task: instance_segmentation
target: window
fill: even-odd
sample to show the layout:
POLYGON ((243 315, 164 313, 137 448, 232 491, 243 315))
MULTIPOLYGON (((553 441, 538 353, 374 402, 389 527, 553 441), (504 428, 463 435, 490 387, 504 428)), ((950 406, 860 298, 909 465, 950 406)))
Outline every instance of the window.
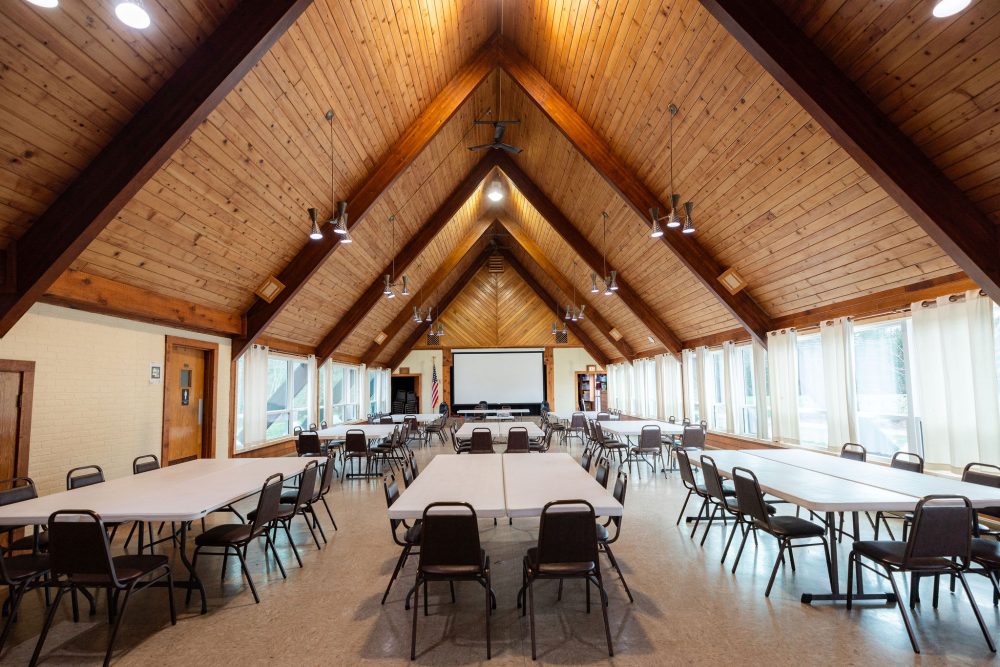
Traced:
POLYGON ((699 387, 697 365, 697 356, 692 350, 689 354, 685 354, 684 361, 684 371, 686 387, 685 390, 688 396, 688 403, 691 409, 690 419, 692 423, 697 423, 702 419, 699 401, 700 392, 699 387))
POLYGON ((271 355, 268 359, 268 364, 266 438, 270 439, 290 435, 296 426, 304 428, 308 427, 308 386, 309 380, 306 360, 271 355))
POLYGON ((329 406, 329 410, 323 409, 323 418, 331 425, 338 424, 357 419, 358 411, 357 397, 358 393, 358 381, 359 368, 352 366, 330 363, 324 365, 324 371, 328 376, 328 381, 324 381, 324 385, 328 385, 326 394, 320 394, 325 397, 321 402, 329 406))
POLYGON ((820 333, 797 336, 798 388, 799 440, 803 444, 826 446, 828 438, 827 417, 824 386, 823 361, 820 333))
POLYGON ((325 365, 318 370, 318 390, 317 394, 318 400, 318 419, 320 424, 326 421, 327 410, 326 407, 328 402, 326 390, 327 380, 327 369, 325 365))
POLYGON ((889 457, 897 451, 915 451, 917 447, 911 447, 915 430, 911 417, 913 413, 908 368, 908 319, 855 326, 853 335, 858 436, 870 454, 889 457))
POLYGON ((734 367, 731 371, 734 384, 734 396, 736 403, 734 407, 735 433, 757 437, 757 402, 754 379, 753 348, 751 344, 735 346, 734 367))
POLYGON ((705 369, 706 395, 707 404, 706 409, 708 425, 710 429, 721 431, 727 430, 724 357, 722 349, 706 350, 705 369))

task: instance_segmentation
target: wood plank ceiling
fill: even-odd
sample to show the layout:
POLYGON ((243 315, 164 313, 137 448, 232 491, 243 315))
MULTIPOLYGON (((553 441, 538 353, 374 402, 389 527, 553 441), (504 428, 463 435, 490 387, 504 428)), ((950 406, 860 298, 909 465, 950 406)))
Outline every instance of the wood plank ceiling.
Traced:
MULTIPOLYGON (((506 0, 499 2, 432 0, 362 1, 316 0, 77 260, 72 269, 235 317, 247 311, 261 282, 285 268, 306 241, 310 205, 329 217, 331 165, 336 199, 354 191, 372 173, 405 130, 470 57, 500 32, 610 146, 633 174, 663 203, 674 190, 694 202, 695 238, 721 266, 738 269, 753 300, 774 320, 870 294, 960 275, 955 264, 696 0, 622 0, 611 4, 579 0, 506 0), (672 186, 667 105, 677 103, 672 186), (336 115, 331 127, 322 116, 331 107, 336 115)), ((382 197, 353 234, 354 244, 339 246, 265 331, 267 336, 314 348, 481 158, 463 146, 488 141, 491 129, 472 126, 474 118, 520 118, 504 139, 526 150, 512 159, 626 280, 645 304, 683 341, 739 329, 734 317, 664 244, 649 237, 647 224, 509 77, 499 69, 489 76, 382 197), (606 246, 601 212, 609 213, 606 246), (396 215, 395 239, 387 219, 396 215)), ((123 28, 103 1, 81 0, 47 12, 20 1, 0 5, 0 159, 0 247, 15 241, 237 4, 236 0, 146 1, 155 22, 149 31, 123 28)), ((777 0, 777 4, 980 209, 1000 225, 1000 4, 980 0, 954 19, 932 19, 926 1, 777 0)), ((406 271, 416 292, 456 248, 494 218, 541 249, 557 270, 583 293, 591 286, 587 264, 503 175, 494 173, 508 195, 499 206, 486 200, 480 187, 406 271)), ((369 352, 376 365, 395 357, 418 325, 409 321, 381 348, 372 343, 415 299, 382 299, 335 350, 342 357, 359 358, 369 352)), ((662 351, 652 332, 620 299, 587 294, 593 304, 636 354, 662 351)), ((496 237, 545 291, 564 303, 574 300, 501 231, 496 237)), ((483 252, 483 238, 421 302, 436 304, 483 252)), ((623 355, 589 319, 581 327, 609 359, 623 355)), ((454 332, 463 331, 461 297, 443 319, 454 332)))

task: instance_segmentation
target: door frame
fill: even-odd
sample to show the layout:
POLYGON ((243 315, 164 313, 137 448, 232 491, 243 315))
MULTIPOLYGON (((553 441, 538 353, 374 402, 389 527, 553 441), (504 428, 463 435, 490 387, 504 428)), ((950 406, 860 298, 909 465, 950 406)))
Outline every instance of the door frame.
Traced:
POLYGON ((202 447, 201 458, 216 458, 216 431, 215 426, 216 412, 215 407, 218 377, 217 368, 219 347, 217 343, 200 340, 168 335, 165 339, 162 428, 161 449, 161 465, 169 465, 169 399, 171 392, 177 390, 179 379, 167 372, 170 366, 174 346, 181 346, 205 351, 205 366, 204 385, 205 393, 202 414, 202 447))
POLYGON ((0 360, 0 372, 16 372, 21 374, 20 408, 16 450, 15 451, 15 477, 27 477, 29 468, 30 437, 34 378, 36 365, 34 361, 16 360, 0 360))
MULTIPOLYGON (((417 413, 422 413, 422 399, 421 395, 422 373, 394 373, 389 377, 410 377, 414 378, 414 392, 416 396, 418 406, 417 413)), ((390 397, 390 408, 391 410, 392 397, 390 397)), ((390 390, 391 388, 391 380, 390 382, 390 390)))

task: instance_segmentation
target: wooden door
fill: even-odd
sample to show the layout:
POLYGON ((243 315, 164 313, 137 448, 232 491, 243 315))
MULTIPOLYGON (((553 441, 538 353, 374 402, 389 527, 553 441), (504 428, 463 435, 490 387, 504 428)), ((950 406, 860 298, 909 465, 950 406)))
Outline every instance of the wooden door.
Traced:
POLYGON ((164 402, 162 459, 165 464, 177 463, 193 459, 212 456, 214 451, 214 391, 215 345, 193 340, 167 337, 164 376, 164 402))
POLYGON ((34 362, 0 360, 0 480, 27 475, 32 394, 34 373, 34 362))

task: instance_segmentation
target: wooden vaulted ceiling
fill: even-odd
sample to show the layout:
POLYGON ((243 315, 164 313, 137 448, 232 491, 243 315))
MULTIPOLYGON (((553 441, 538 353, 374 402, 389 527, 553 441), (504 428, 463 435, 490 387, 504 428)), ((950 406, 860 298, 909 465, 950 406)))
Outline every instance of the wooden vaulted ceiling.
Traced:
MULTIPOLYGON (((329 218, 331 165, 336 199, 353 198, 380 174, 390 173, 351 233, 355 243, 331 248, 267 320, 263 334, 306 350, 334 341, 335 355, 389 365, 420 339, 421 327, 407 318, 414 305, 439 305, 459 293, 495 240, 537 287, 539 302, 585 300, 595 315, 579 326, 604 361, 677 348, 683 342, 781 323, 799 314, 886 291, 965 279, 948 240, 933 241, 920 214, 838 131, 819 121, 803 97, 739 30, 725 28, 728 1, 576 0, 402 0, 389 6, 373 1, 314 0, 296 8, 301 14, 122 206, 50 289, 46 299, 80 307, 97 290, 124 315, 162 298, 179 316, 238 339, 247 333, 239 318, 261 305, 253 292, 268 276, 303 267, 310 205, 329 218), (643 206, 668 203, 672 190, 693 201, 697 231, 680 253, 649 237, 643 206), (406 267, 414 296, 359 305, 384 270, 437 214, 441 226, 406 267), (526 150, 513 158, 468 152, 463 146, 487 141, 490 131, 471 122, 503 116, 522 119, 504 138, 526 150), (496 59, 434 125, 425 116, 478 57, 496 59), (604 251, 628 289, 618 298, 589 294, 591 264, 604 251), (749 286, 731 299, 710 274, 734 266, 749 286), (508 195, 499 206, 483 197, 482 182, 500 182, 508 195), (667 106, 677 105, 672 186, 667 106), (373 342, 380 331, 391 334, 383 346, 373 342), (606 243, 601 212, 609 213, 606 243), (412 134, 423 121, 421 142, 412 134)), ((236 0, 147 1, 155 23, 147 32, 124 29, 101 0, 82 0, 49 12, 18 1, 0 6, 0 243, 13 257, 22 238, 218 27, 238 16, 236 0)), ((770 8, 846 78, 985 222, 995 242, 1000 213, 1000 5, 980 0, 953 19, 932 19, 929 0, 777 0, 770 8)), ((982 266, 986 282, 998 267, 982 266)))

